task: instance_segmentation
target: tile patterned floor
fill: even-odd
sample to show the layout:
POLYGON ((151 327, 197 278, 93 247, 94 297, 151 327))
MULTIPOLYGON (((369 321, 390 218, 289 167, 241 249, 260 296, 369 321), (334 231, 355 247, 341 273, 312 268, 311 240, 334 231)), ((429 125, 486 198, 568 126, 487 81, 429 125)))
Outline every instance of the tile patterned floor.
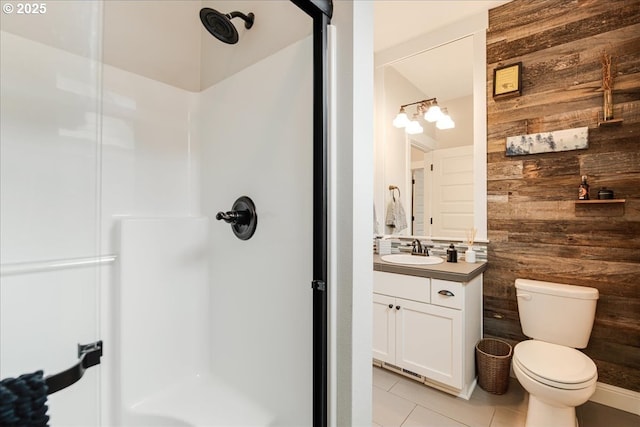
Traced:
MULTIPOLYGON (((507 394, 502 395, 494 395, 476 387, 470 400, 461 399, 431 388, 410 379, 377 367, 373 367, 373 427, 524 427, 528 396, 517 381, 512 377, 507 394)), ((589 402, 577 409, 580 427, 640 427, 640 417, 632 414, 595 403, 589 402)))

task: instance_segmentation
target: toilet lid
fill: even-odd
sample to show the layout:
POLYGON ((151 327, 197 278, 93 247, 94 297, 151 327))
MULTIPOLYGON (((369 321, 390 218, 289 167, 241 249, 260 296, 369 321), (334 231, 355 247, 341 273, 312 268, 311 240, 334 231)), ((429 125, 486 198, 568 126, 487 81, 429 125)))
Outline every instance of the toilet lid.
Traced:
POLYGON ((515 363, 530 376, 543 383, 553 387, 565 389, 577 389, 586 387, 597 380, 597 369, 595 363, 588 357, 578 350, 571 348, 535 340, 528 340, 515 345, 513 358, 515 363))

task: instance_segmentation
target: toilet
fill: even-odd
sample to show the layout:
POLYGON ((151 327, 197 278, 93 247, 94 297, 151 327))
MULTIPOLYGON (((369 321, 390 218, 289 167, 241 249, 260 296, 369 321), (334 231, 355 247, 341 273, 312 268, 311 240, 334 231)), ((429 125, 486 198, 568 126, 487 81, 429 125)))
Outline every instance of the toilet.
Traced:
POLYGON ((588 343, 594 321, 596 305, 599 295, 597 289, 593 288, 525 279, 516 279, 515 284, 518 308, 523 334, 532 339, 518 343, 514 349, 512 363, 514 373, 519 382, 529 394, 529 401, 526 420, 526 427, 578 427, 575 407, 585 403, 595 392, 597 378, 597 369, 594 362, 576 348, 585 348, 588 343))

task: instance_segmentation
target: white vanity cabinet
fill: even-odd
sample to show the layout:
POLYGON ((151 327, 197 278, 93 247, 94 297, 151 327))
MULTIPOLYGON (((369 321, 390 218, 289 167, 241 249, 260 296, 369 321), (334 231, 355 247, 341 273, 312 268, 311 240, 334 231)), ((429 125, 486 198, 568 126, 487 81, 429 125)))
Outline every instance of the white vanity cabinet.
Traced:
POLYGON ((458 396, 469 398, 475 384, 475 345, 481 337, 482 329, 482 273, 465 283, 432 278, 374 271, 373 318, 373 357, 384 367, 401 372, 425 383, 458 396))

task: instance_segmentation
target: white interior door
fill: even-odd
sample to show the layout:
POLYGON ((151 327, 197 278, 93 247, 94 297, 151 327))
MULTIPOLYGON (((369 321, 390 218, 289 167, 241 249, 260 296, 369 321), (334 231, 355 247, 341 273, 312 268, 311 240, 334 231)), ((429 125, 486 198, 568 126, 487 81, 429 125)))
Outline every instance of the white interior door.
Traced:
POLYGON ((469 145, 455 148, 433 151, 433 216, 432 235, 440 237, 465 237, 465 230, 472 228, 474 223, 473 212, 473 146, 469 145))
POLYGON ((412 206, 412 234, 421 236, 427 234, 425 230, 425 218, 426 214, 425 207, 425 171, 423 166, 421 167, 412 169, 412 181, 413 185, 412 206))

